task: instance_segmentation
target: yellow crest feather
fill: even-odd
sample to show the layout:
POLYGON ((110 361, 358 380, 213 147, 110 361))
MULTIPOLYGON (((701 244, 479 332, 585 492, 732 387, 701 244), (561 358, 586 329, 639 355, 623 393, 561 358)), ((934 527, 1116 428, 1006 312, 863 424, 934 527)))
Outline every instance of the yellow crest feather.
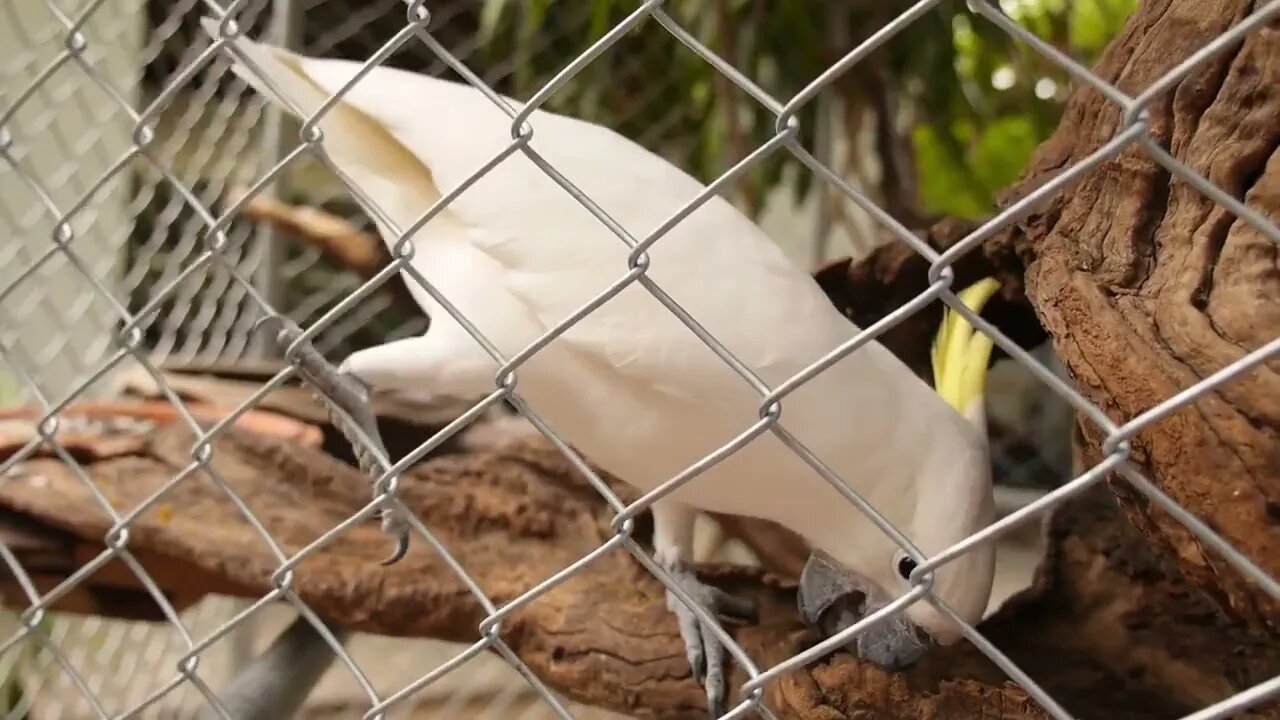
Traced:
MULTIPOLYGON (((988 364, 993 347, 993 341, 982 333, 975 333, 968 321, 949 307, 944 309, 943 319, 931 350, 935 389, 942 398, 963 414, 976 399, 981 397, 984 391, 988 364)), ((986 278, 960 291, 957 295, 961 302, 974 313, 979 313, 999 287, 999 282, 992 278, 986 278)))

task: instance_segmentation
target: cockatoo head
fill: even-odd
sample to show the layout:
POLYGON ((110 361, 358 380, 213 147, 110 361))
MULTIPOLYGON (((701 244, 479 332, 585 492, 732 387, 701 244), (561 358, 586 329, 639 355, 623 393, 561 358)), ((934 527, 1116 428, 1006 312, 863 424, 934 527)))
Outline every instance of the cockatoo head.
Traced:
MULTIPOLYGON (((926 558, 941 553, 991 522, 994 514, 984 407, 984 384, 993 342, 974 330, 960 315, 947 308, 932 350, 935 391, 966 421, 933 434, 929 447, 920 448, 919 477, 909 479, 917 489, 915 512, 910 527, 900 527, 926 558)), ((917 562, 877 528, 838 558, 822 550, 814 550, 802 574, 798 594, 800 614, 830 637, 911 591, 917 562)), ((929 644, 951 645, 962 637, 961 628, 924 597, 859 634, 850 645, 860 657, 888 669, 900 669, 917 661, 929 644)), ((968 624, 979 622, 990 598, 994 572, 994 544, 986 541, 932 571, 931 593, 968 624)), ((957 293, 963 303, 977 313, 1000 286, 990 277, 957 293)))

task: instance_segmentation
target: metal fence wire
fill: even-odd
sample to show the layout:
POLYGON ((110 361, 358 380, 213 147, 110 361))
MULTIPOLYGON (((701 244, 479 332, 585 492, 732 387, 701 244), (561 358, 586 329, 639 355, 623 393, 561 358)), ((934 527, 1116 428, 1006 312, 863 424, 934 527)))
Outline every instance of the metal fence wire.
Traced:
MULTIPOLYGON (((132 717, 157 706, 173 693, 192 689, 220 708, 199 664, 201 656, 267 604, 284 600, 311 621, 367 695, 367 717, 380 717, 481 654, 492 652, 514 667, 556 716, 571 717, 569 708, 503 643, 501 621, 614 549, 624 548, 687 604, 689 597, 628 533, 629 521, 649 508, 653 494, 626 505, 520 397, 520 365, 596 308, 632 284, 645 288, 760 394, 761 418, 733 441, 662 486, 665 493, 764 433, 772 433, 848 497, 850 491, 779 425, 780 391, 764 385, 647 276, 648 250, 671 228, 769 152, 787 152, 930 261, 929 287, 919 296, 786 383, 792 389, 936 299, 956 310, 1074 409, 1107 433, 1102 463, 923 563, 911 593, 839 634, 841 643, 916 602, 931 603, 963 628, 963 634, 1056 719, 1071 717, 1061 704, 975 629, 946 608, 925 581, 928 571, 1038 515, 1114 471, 1265 591, 1280 599, 1280 584, 1156 486, 1130 458, 1130 437, 1232 379, 1280 355, 1280 337, 1127 422, 1117 423, 1039 361, 957 300, 951 267, 960 257, 1093 168, 1133 146, 1275 242, 1280 242, 1277 226, 1177 160, 1147 135, 1145 108, 1202 64, 1280 15, 1280 0, 1269 2, 1136 95, 1122 91, 1011 20, 997 4, 975 0, 969 8, 1113 102, 1125 119, 1112 141, 990 219, 944 253, 930 247, 797 142, 797 109, 943 0, 920 0, 905 9, 789 98, 774 98, 680 25, 659 0, 637 3, 634 12, 553 77, 517 112, 436 35, 431 3, 382 0, 336 22, 306 51, 321 55, 372 21, 400 17, 363 66, 371 69, 407 45, 473 84, 510 120, 511 144, 423 215, 431 218, 498 162, 519 153, 538 166, 631 250, 613 286, 515 356, 506 358, 408 264, 406 229, 383 214, 380 220, 400 236, 390 264, 373 279, 341 286, 340 293, 298 313, 287 312, 275 279, 260 274, 264 258, 281 249, 237 218, 246 199, 270 191, 301 162, 326 164, 316 123, 332 104, 307 118, 298 137, 275 127, 265 142, 249 143, 243 129, 258 123, 261 104, 246 105, 241 97, 214 99, 214 80, 196 92, 187 113, 174 102, 215 63, 225 67, 236 36, 257 36, 266 2, 161 2, 156 27, 176 27, 207 14, 219 20, 219 36, 210 44, 181 46, 162 90, 144 103, 134 96, 138 67, 109 52, 132 31, 129 12, 102 0, 10 2, 4 9, 18 60, 33 70, 22 85, 6 86, 0 119, 0 154, 23 202, 2 204, 17 238, 0 247, 0 353, 18 394, 33 398, 43 412, 38 437, 0 466, 6 472, 45 443, 54 447, 60 414, 70 403, 102 390, 104 378, 125 365, 137 365, 154 378, 197 436, 188 466, 142 507, 117 509, 97 490, 85 469, 64 449, 59 454, 113 520, 104 551, 55 588, 41 594, 11 551, 0 545, 0 555, 30 599, 13 634, 0 648, 9 657, 31 642, 55 660, 96 717, 132 717), (249 516, 277 557, 276 588, 245 611, 198 633, 182 620, 130 548, 130 523, 178 484, 200 472, 232 493, 211 466, 212 439, 271 390, 291 378, 315 340, 344 322, 356 327, 371 317, 352 313, 398 271, 438 299, 502 367, 493 390, 464 420, 499 402, 510 402, 580 468, 616 511, 616 534, 600 547, 498 608, 421 522, 411 519, 416 541, 428 543, 460 572, 487 613, 475 643, 390 695, 377 694, 363 668, 292 589, 294 568, 356 522, 368 521, 384 506, 399 506, 391 478, 464 426, 457 422, 401 460, 390 459, 368 444, 383 490, 362 510, 291 557, 249 516), (528 115, 627 33, 642 25, 668 32, 776 116, 774 137, 735 164, 653 234, 639 238, 625 231, 533 149, 537 128, 528 115), (41 627, 53 603, 113 559, 128 565, 169 619, 184 650, 171 676, 151 678, 147 693, 124 707, 105 707, 75 656, 41 627), (239 356, 252 351, 255 328, 285 328, 289 366, 211 430, 199 426, 164 380, 156 358, 169 354, 239 356), (184 218, 189 227, 175 247, 162 237, 143 239, 142 246, 166 259, 121 268, 120 255, 134 224, 106 200, 119 194, 125 208, 184 218), (224 203, 224 188, 198 187, 193 169, 203 163, 224 163, 223 181, 249 188, 237 202, 224 203), (177 154, 164 138, 203 132, 217 133, 195 156, 177 154), (81 329, 54 343, 24 317, 81 329), (48 162, 45 143, 78 160, 70 168, 48 162), (51 97, 54 79, 70 75, 85 81, 51 97), (212 322, 229 324, 217 334, 202 332, 212 322), (264 164, 243 159, 256 154, 275 159, 264 164), (221 114, 222 125, 209 124, 208 113, 221 114)), ((759 668, 705 610, 690 606, 749 677, 726 717, 775 716, 762 702, 764 686, 779 675, 813 660, 822 648, 810 649, 772 667, 759 668)), ((1228 717, 1280 692, 1280 676, 1188 716, 1200 719, 1228 717)), ((378 199, 331 169, 347 193, 377 213, 378 199)), ((135 41, 151 61, 174 49, 155 37, 135 41)))

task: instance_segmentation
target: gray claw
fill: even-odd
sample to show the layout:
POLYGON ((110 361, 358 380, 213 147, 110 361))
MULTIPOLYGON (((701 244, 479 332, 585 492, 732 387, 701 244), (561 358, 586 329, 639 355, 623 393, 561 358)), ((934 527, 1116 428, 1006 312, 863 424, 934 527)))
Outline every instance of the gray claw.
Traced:
POLYGON ((398 562, 406 555, 409 548, 409 536, 407 532, 396 537, 396 546, 391 555, 379 563, 383 566, 389 566, 398 562))
MULTIPOLYGON (((725 713, 725 678, 724 673, 725 649, 709 628, 703 627, 692 611, 685 607, 672 591, 667 591, 667 603, 677 619, 694 679, 705 687, 711 719, 719 717, 725 713)), ((755 621, 757 608, 750 600, 739 598, 700 581, 693 573, 681 564, 674 564, 666 568, 692 598, 714 614, 742 620, 755 621)))
POLYGON ((410 529, 407 523, 389 508, 384 511, 382 523, 382 528, 384 532, 395 539, 395 547, 391 555, 380 563, 384 566, 390 566, 400 561, 407 553, 410 543, 410 529))

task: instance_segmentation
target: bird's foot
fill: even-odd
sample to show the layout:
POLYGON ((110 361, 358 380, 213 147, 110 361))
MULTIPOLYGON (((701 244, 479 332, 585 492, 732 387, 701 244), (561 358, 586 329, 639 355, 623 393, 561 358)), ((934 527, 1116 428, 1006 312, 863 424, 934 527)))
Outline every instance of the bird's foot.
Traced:
MULTIPOLYGON (((378 456, 386 457, 387 453, 379 432, 375 415, 371 406, 371 388, 354 374, 335 367, 307 342, 297 349, 297 363, 303 377, 323 404, 330 408, 331 421, 351 444, 360 469, 372 478, 382 475, 382 468, 378 456), (367 440, 368 444, 359 437, 361 432, 367 440), (342 412, 333 412, 333 405, 342 412)), ((395 550, 382 564, 389 565, 399 561, 407 553, 410 534, 408 521, 392 507, 386 507, 381 514, 381 529, 396 540, 395 550)), ((387 478, 373 484, 372 495, 376 498, 385 492, 392 478, 387 478)), ((288 342, 287 333, 281 333, 281 340, 288 342)))
MULTIPOLYGON (((711 718, 718 718, 725 713, 725 677, 724 672, 725 650, 710 629, 703 627, 693 612, 687 608, 673 592, 667 590, 667 605, 676 616, 694 678, 705 686, 711 718)), ((752 601, 737 597, 702 581, 682 563, 664 563, 664 567, 688 595, 713 614, 754 623, 757 619, 756 608, 752 601)))

